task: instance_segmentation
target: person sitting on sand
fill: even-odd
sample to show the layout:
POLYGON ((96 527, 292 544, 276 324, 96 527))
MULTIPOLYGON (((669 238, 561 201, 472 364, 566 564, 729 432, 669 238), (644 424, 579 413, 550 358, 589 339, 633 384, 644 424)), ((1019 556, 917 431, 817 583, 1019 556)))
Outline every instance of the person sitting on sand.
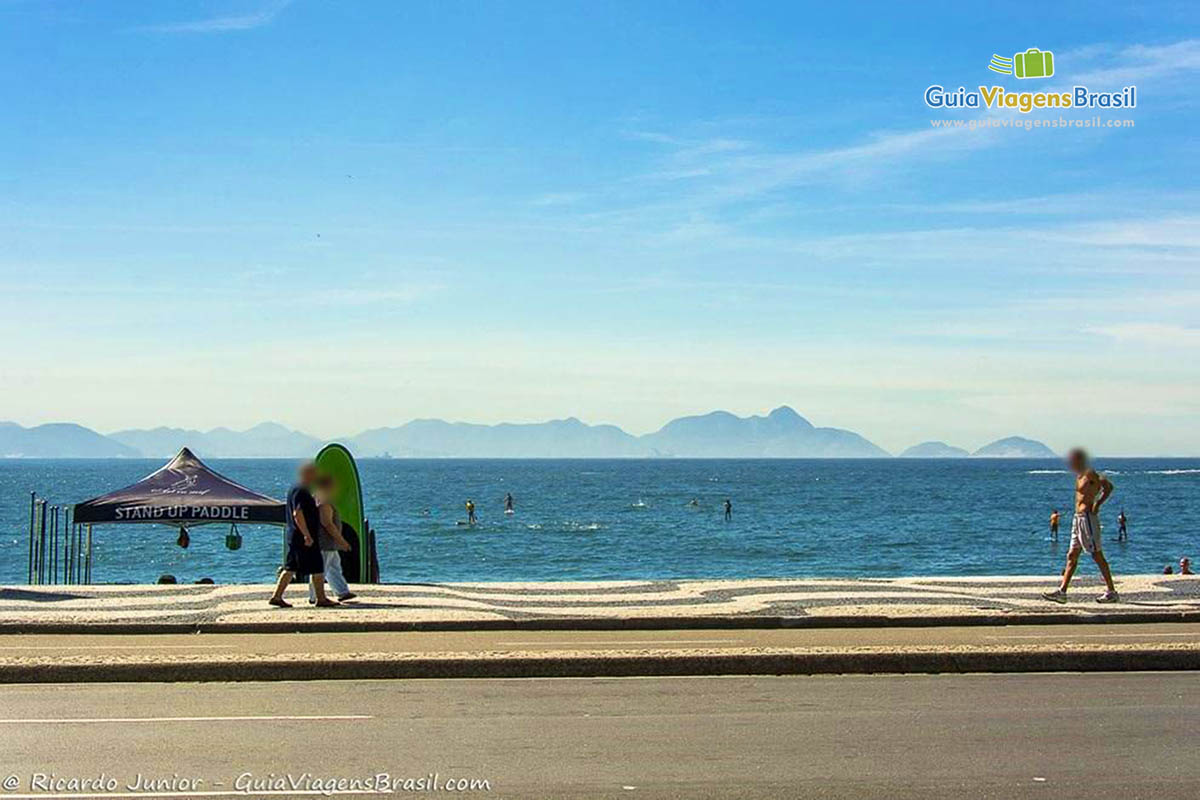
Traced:
POLYGON ((1170 575, 1174 574, 1173 568, 1172 568, 1171 564, 1167 564, 1164 568, 1162 574, 1166 575, 1170 575))
MULTIPOLYGON (((324 566, 324 576, 327 583, 339 601, 346 601, 357 597, 351 591, 343 574, 340 553, 351 549, 349 542, 342 536, 342 520, 332 502, 334 487, 334 480, 329 475, 319 474, 315 483, 320 525, 318 532, 318 541, 324 566)), ((314 589, 310 585, 309 602, 315 604, 317 601, 314 589)))
POLYGON ((1102 550, 1099 510, 1115 489, 1109 479, 1092 468, 1087 454, 1082 448, 1075 448, 1068 453, 1067 460, 1068 466, 1075 475, 1075 513, 1066 565, 1058 590, 1042 594, 1045 599, 1061 603, 1066 603, 1066 594, 1081 552, 1088 552, 1096 563, 1106 584, 1107 591, 1098 598, 1096 602, 1109 603, 1118 602, 1119 597, 1114 585, 1110 568, 1102 550))
POLYGON ((1181 575, 1192 575, 1194 574, 1190 566, 1190 559, 1187 557, 1182 557, 1179 562, 1180 572, 1181 575))
POLYGON ((292 606, 284 600, 284 592, 297 575, 308 575, 318 607, 328 607, 337 605, 326 597, 323 573, 324 565, 318 543, 314 536, 319 527, 319 514, 315 500, 309 489, 317 478, 316 466, 308 461, 299 468, 297 482, 288 493, 285 519, 287 527, 288 548, 284 566, 280 570, 275 590, 268 602, 274 606, 285 608, 292 606))

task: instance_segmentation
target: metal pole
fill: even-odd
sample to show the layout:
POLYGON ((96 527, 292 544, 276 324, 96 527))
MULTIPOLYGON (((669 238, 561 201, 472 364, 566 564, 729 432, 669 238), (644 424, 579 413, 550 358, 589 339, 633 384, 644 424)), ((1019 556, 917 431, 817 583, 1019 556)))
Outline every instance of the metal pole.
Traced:
POLYGON ((57 584, 58 580, 57 569, 59 557, 59 541, 58 532, 59 510, 57 505, 51 507, 50 530, 50 560, 48 576, 49 583, 53 584, 57 584))
POLYGON ((64 506, 63 510, 64 532, 64 545, 65 555, 63 567, 63 583, 67 584, 71 583, 71 577, 74 552, 72 546, 72 541, 70 517, 70 510, 64 506))
POLYGON ((76 522, 73 526, 75 557, 73 580, 75 584, 81 583, 81 566, 82 562, 81 543, 81 526, 76 522))
POLYGON ((47 533, 46 527, 47 523, 47 503, 44 499, 40 501, 39 512, 39 530, 38 553, 38 585, 43 585, 45 576, 46 551, 47 533))
POLYGON ((90 585, 92 578, 92 525, 88 523, 86 538, 86 550, 87 554, 86 559, 85 583, 90 585))
POLYGON ((28 583, 33 584, 34 559, 35 547, 34 548, 35 534, 35 524, 36 492, 30 491, 29 537, 28 583))

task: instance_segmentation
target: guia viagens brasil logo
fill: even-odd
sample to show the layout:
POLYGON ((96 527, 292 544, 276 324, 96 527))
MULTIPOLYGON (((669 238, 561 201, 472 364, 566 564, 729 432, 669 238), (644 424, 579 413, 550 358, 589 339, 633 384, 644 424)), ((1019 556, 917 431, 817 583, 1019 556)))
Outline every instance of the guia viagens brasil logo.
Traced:
MULTIPOLYGON (((1010 91, 999 85, 986 86, 980 85, 974 91, 960 85, 956 90, 947 90, 943 85, 933 84, 925 90, 924 101, 931 108, 958 108, 1006 110, 1028 113, 1036 109, 1067 109, 1136 108, 1136 86, 1130 85, 1116 91, 1094 91, 1083 85, 1075 85, 1068 91, 1010 91)), ((999 74, 1010 75, 1020 80, 1049 78, 1055 75, 1055 60, 1053 52, 1033 47, 1009 57, 993 54, 987 68, 999 74)))

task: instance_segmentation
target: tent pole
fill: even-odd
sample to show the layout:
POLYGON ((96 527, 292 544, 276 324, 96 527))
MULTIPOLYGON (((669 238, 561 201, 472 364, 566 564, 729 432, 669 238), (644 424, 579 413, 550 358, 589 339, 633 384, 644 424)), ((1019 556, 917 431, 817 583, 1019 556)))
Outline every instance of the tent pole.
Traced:
POLYGON ((86 537, 86 547, 87 555, 86 560, 85 583, 90 585, 92 577, 92 525, 88 523, 86 537))

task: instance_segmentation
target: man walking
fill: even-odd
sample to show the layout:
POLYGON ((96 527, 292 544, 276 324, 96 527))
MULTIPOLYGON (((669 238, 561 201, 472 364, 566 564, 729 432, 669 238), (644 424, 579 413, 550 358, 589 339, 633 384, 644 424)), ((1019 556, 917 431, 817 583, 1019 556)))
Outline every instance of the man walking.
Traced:
POLYGON ((1081 551, 1085 551, 1091 555, 1105 581, 1107 589, 1096 601, 1103 603, 1118 603, 1119 597, 1114 585, 1110 568, 1102 552, 1101 529, 1098 510, 1111 495, 1114 487, 1110 481, 1091 467, 1088 456, 1084 450, 1077 448, 1070 451, 1067 457, 1068 466, 1075 475, 1075 511, 1065 569, 1058 589, 1042 595, 1045 599, 1065 604, 1067 590, 1076 569, 1081 551))
POLYGON ((288 585, 299 575, 309 575, 317 606, 325 607, 336 605, 326 597, 323 574, 324 564, 316 537, 319 527, 319 515, 315 500, 310 490, 317 477, 315 465, 309 462, 301 466, 298 472, 298 482, 288 493, 286 520, 288 539, 288 549, 284 567, 280 570, 274 593, 269 600, 270 605, 286 608, 291 607, 283 598, 288 585))

